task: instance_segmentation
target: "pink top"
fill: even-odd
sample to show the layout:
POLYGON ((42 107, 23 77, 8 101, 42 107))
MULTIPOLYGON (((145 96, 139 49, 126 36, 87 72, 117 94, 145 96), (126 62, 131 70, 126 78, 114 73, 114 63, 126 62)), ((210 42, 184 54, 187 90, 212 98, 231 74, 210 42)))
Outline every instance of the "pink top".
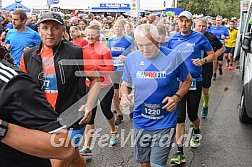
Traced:
MULTIPOLYGON (((104 88, 112 84, 112 81, 110 75, 112 75, 114 71, 114 67, 111 53, 110 51, 102 42, 98 41, 94 44, 89 44, 83 48, 89 53, 89 54, 93 60, 94 64, 96 64, 96 67, 100 74, 101 86, 101 88, 104 88)), ((89 80, 86 80, 86 84, 89 88, 90 83, 89 80)), ((84 63, 85 65, 85 60, 84 63)))
POLYGON ((79 38, 75 41, 72 40, 71 42, 75 45, 82 47, 86 46, 87 44, 88 46, 88 42, 82 38, 81 37, 79 38))

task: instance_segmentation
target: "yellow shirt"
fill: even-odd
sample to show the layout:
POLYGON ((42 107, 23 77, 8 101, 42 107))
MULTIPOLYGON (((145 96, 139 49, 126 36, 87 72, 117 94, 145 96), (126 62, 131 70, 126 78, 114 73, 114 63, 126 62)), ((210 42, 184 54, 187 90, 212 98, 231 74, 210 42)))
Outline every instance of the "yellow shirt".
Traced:
POLYGON ((230 38, 225 40, 225 46, 228 47, 232 47, 230 48, 235 47, 236 43, 236 42, 238 31, 237 29, 233 29, 233 30, 228 29, 229 35, 230 33, 230 38))

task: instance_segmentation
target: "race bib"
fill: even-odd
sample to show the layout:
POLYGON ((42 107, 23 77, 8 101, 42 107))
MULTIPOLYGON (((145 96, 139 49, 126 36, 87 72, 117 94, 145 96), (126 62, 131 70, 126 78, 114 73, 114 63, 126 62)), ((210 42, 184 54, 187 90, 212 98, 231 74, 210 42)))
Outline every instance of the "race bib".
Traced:
POLYGON ((196 79, 193 78, 192 81, 192 83, 189 90, 197 90, 196 83, 196 79))
POLYGON ((162 110, 163 104, 153 104, 143 103, 142 106, 141 115, 146 118, 155 120, 159 120, 163 118, 164 118, 165 114, 167 111, 163 109, 162 110))
POLYGON ((113 62, 115 67, 119 66, 123 66, 125 64, 121 61, 120 61, 119 57, 113 57, 113 62))
POLYGON ((44 74, 43 86, 45 94, 46 93, 58 93, 57 81, 56 74, 44 74))

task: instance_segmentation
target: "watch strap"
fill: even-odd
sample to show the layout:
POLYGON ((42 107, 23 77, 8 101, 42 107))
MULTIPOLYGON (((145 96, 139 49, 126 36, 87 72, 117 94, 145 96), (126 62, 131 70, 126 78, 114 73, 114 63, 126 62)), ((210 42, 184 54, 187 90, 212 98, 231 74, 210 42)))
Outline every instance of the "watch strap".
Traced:
POLYGON ((173 94, 179 98, 179 101, 182 99, 180 95, 178 94, 173 94))
POLYGON ((0 125, 0 142, 2 138, 4 138, 8 130, 8 125, 9 123, 3 120, 2 121, 0 125))
POLYGON ((9 123, 3 120, 2 121, 1 125, 8 128, 8 125, 9 123))

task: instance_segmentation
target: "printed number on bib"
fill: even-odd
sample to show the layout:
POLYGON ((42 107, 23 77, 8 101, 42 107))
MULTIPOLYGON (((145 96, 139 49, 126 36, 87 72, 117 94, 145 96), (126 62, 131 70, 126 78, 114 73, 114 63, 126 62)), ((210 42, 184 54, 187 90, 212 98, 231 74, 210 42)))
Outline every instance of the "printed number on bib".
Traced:
POLYGON ((143 105, 142 103, 142 108, 141 115, 146 118, 151 119, 158 120, 164 118, 166 110, 162 109, 163 105, 164 104, 152 104, 144 103, 143 105))
POLYGON ((196 79, 193 78, 192 81, 192 83, 189 90, 197 90, 196 85, 196 79))
POLYGON ((57 83, 56 74, 44 74, 44 79, 43 84, 44 92, 47 93, 57 93, 58 91, 57 83))
POLYGON ((120 61, 119 57, 113 57, 113 60, 114 66, 123 66, 125 64, 121 61, 120 61))

